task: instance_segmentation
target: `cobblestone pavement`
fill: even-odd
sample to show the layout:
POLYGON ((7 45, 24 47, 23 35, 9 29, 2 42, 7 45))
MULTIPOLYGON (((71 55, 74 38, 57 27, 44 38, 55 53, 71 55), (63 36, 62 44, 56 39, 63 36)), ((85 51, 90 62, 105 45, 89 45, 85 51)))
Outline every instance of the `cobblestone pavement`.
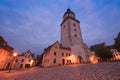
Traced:
POLYGON ((1 71, 0 74, 0 80, 120 80, 120 62, 109 62, 111 63, 107 63, 91 64, 84 64, 74 65, 62 66, 50 68, 32 68, 28 69, 16 70, 12 70, 11 73, 8 73, 8 71, 1 71))

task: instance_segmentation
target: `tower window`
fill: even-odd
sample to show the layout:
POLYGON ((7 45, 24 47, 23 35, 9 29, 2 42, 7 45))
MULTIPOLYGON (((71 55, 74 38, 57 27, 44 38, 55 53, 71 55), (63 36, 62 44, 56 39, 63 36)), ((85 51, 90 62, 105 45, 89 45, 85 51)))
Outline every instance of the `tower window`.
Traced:
POLYGON ((62 27, 65 28, 65 25, 62 27))
POLYGON ((73 26, 76 27, 76 25, 77 24, 73 23, 73 26))
POLYGON ((76 37, 77 37, 77 34, 73 35, 76 37))
POLYGON ((76 29, 73 30, 76 31, 76 29))

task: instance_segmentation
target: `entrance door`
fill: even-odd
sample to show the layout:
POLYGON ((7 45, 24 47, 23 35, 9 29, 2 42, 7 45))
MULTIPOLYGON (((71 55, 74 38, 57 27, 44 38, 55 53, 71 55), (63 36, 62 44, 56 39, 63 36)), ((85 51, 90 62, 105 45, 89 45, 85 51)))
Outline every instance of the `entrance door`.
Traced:
POLYGON ((21 64, 20 67, 21 69, 23 66, 23 64, 21 64))
POLYGON ((65 59, 62 59, 62 64, 65 65, 65 59))
POLYGON ((8 70, 10 67, 10 63, 8 63, 6 69, 8 70))
POLYGON ((79 63, 82 63, 82 58, 79 54, 78 59, 79 59, 79 63))
POLYGON ((30 64, 25 64, 25 68, 30 68, 30 64))

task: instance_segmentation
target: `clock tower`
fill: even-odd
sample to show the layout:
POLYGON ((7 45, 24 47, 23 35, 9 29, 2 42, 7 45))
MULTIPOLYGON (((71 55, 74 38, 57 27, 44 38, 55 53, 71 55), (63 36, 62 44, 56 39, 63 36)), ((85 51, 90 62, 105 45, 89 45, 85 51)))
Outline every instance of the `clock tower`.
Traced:
POLYGON ((73 13, 70 9, 66 9, 68 10, 64 13, 62 24, 61 22, 61 45, 64 47, 71 48, 71 53, 77 57, 80 61, 81 62, 88 62, 88 56, 90 52, 89 48, 87 46, 83 41, 80 27, 80 21, 76 19, 76 17, 74 13, 74 11, 73 13))

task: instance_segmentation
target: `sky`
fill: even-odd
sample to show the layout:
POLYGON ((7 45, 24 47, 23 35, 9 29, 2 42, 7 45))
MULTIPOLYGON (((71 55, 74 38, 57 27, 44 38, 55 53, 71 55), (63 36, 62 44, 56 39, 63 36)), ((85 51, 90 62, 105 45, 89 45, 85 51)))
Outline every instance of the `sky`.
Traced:
POLYGON ((16 52, 20 53, 25 52, 30 49, 33 53, 37 54, 41 54, 43 52, 44 48, 46 48, 52 44, 56 41, 60 41, 60 25, 63 19, 63 16, 66 11, 68 7, 75 13, 76 17, 80 22, 80 24, 82 35, 84 41, 89 47, 92 45, 98 44, 104 42, 107 44, 105 45, 110 45, 114 44, 114 39, 120 31, 120 0, 0 0, 0 35, 7 41, 8 45, 12 46, 16 52))

